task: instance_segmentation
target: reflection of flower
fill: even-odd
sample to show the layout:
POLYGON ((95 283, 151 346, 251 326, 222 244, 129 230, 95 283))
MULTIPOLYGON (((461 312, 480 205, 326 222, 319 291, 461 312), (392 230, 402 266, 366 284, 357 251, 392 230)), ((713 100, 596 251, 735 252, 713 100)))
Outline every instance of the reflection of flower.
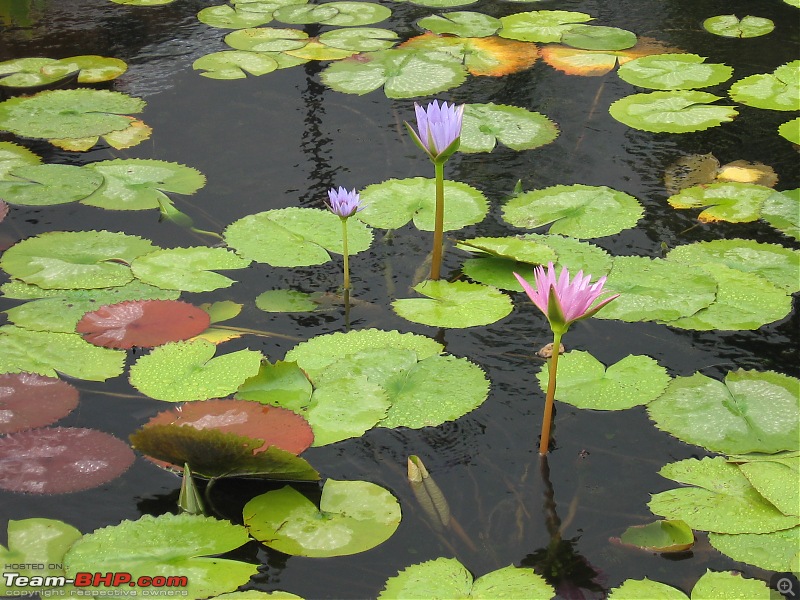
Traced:
POLYGON ((415 102, 415 108, 417 120, 417 131, 405 123, 413 139, 428 155, 433 162, 445 162, 458 148, 461 134, 463 114, 465 105, 456 106, 452 104, 448 106, 447 102, 443 102, 440 108, 438 101, 432 101, 425 110, 415 102))
POLYGON ((364 208, 360 203, 360 197, 356 190, 348 191, 343 187, 339 186, 338 190, 332 187, 328 192, 330 202, 326 203, 330 211, 342 218, 347 218, 364 208))
POLYGON ((551 261, 546 271, 541 265, 534 269, 535 279, 535 288, 517 273, 514 274, 531 300, 547 317, 554 332, 565 333, 573 322, 592 316, 608 303, 619 296, 619 293, 603 300, 595 306, 591 306, 602 293, 606 278, 602 276, 594 285, 589 285, 591 275, 583 276, 583 272, 579 270, 571 282, 568 270, 564 267, 557 279, 554 266, 551 261))

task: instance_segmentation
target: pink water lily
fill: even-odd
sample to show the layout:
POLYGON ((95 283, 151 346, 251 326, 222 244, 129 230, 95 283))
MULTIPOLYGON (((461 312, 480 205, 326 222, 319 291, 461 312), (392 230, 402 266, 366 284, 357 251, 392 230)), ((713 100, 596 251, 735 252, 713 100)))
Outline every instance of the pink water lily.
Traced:
POLYGON ((606 277, 602 277, 596 282, 590 285, 591 275, 585 275, 581 269, 570 282, 569 270, 563 268, 557 278, 552 261, 545 270, 541 265, 534 269, 535 287, 530 285, 520 274, 513 273, 531 300, 547 317, 554 332, 558 329, 563 334, 573 322, 592 316, 607 304, 619 296, 617 293, 592 306, 603 292, 606 277))
POLYGON ((405 123, 413 139, 430 158, 433 162, 443 162, 457 150, 460 140, 465 105, 456 106, 443 101, 441 107, 437 101, 433 101, 425 109, 416 103, 414 103, 417 121, 417 131, 405 123))

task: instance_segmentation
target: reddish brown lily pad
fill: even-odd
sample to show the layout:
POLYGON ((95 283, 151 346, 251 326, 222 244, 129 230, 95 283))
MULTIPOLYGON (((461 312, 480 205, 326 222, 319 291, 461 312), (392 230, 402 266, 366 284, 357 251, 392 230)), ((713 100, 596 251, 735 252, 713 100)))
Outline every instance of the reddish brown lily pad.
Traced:
POLYGON ((76 329, 90 343, 108 348, 127 349, 134 347, 155 347, 169 342, 185 340, 193 337, 209 328, 210 320, 208 313, 199 308, 184 302, 172 300, 134 300, 104 306, 92 312, 86 313, 79 322, 76 329))
POLYGON ((6 434, 49 425, 69 414, 78 404, 79 391, 75 387, 60 379, 27 373, 17 373, 15 374, 0 374, 0 434, 6 434))
POLYGON ((135 457, 130 447, 112 435, 92 429, 59 427, 34 429, 8 435, 0 439, 0 488, 12 491, 43 494, 55 494, 79 491, 99 486, 119 476, 130 467, 135 457))

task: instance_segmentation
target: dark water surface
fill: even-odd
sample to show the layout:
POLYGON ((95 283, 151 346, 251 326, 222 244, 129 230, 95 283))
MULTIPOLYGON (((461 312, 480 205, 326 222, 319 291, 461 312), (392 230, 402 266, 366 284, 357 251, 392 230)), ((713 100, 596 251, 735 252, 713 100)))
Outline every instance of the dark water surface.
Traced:
MULTIPOLYGON (((406 227, 388 236, 378 229, 371 249, 350 259, 356 297, 366 302, 351 311, 353 328, 379 327, 440 337, 452 355, 467 357, 485 370, 493 386, 488 400, 471 414, 437 428, 370 431, 361 438, 307 451, 304 456, 325 478, 372 481, 391 490, 400 500, 404 516, 397 533, 381 546, 358 555, 322 560, 287 556, 252 543, 236 552, 236 558, 264 565, 252 586, 264 590, 282 589, 309 598, 375 598, 388 578, 406 566, 441 556, 456 556, 476 577, 509 564, 541 565, 550 537, 546 519, 555 509, 565 528, 561 557, 567 582, 584 585, 585 598, 599 598, 626 579, 652 578, 688 591, 706 570, 740 570, 747 576, 768 580, 771 574, 731 560, 711 548, 702 532, 693 551, 670 557, 637 552, 608 542, 629 526, 654 520, 646 505, 651 494, 675 487, 656 473, 666 463, 707 454, 656 429, 642 407, 619 412, 594 412, 558 404, 555 429, 557 448, 549 458, 549 480, 542 479, 536 450, 543 400, 535 375, 542 363, 532 353, 552 339, 545 320, 523 295, 515 296, 515 312, 494 325, 444 332, 400 319, 389 309, 390 300, 409 296, 409 286, 430 247, 430 234, 406 227), (405 462, 410 453, 420 456, 446 495, 470 542, 456 536, 441 538, 428 526, 405 481, 405 462)), ((60 151, 40 142, 28 145, 48 163, 82 164, 119 157, 151 158, 186 164, 206 174, 208 184, 194 196, 174 198, 199 228, 216 231, 247 214, 288 206, 320 207, 330 186, 363 187, 389 178, 432 177, 432 167, 406 135, 401 121, 413 118, 412 100, 388 100, 380 90, 361 97, 341 94, 321 86, 318 65, 300 66, 241 81, 214 81, 191 71, 191 63, 200 56, 227 48, 221 40, 226 32, 198 23, 195 14, 213 1, 180 0, 159 8, 126 7, 102 0, 0 0, 0 60, 29 56, 64 57, 95 53, 125 60, 131 67, 112 87, 148 101, 141 119, 154 129, 151 139, 127 151, 99 148, 83 154, 60 151)), ((484 222, 450 235, 454 238, 518 233, 500 220, 500 207, 519 179, 526 190, 560 184, 604 185, 636 196, 646 208, 637 229, 592 241, 615 255, 662 256, 662 249, 701 240, 741 237, 799 247, 764 223, 697 225, 696 212, 669 208, 662 179, 665 168, 681 155, 712 152, 722 164, 739 159, 762 162, 776 169, 781 191, 800 186, 797 151, 775 131, 794 114, 738 106, 740 114, 733 122, 698 133, 671 135, 635 131, 609 118, 608 105, 634 90, 613 73, 600 77, 569 77, 540 61, 528 71, 501 78, 471 77, 460 87, 436 97, 459 102, 511 104, 546 114, 561 130, 554 144, 519 153, 500 147, 491 154, 455 155, 445 168, 446 177, 474 185, 487 194, 493 206, 484 222)), ((731 82, 755 73, 767 73, 798 56, 798 10, 776 0, 734 1, 653 0, 510 3, 481 1, 462 9, 498 16, 528 10, 573 10, 592 14, 595 24, 625 28, 734 67, 733 79, 708 91, 724 97, 731 82), (700 27, 706 17, 731 13, 773 18, 778 28, 766 37, 740 40, 712 36, 700 27)), ((772 370, 798 377, 798 321, 796 309, 790 317, 754 331, 695 332, 655 324, 592 320, 575 324, 565 339, 568 349, 587 350, 607 365, 633 353, 651 355, 675 377, 700 372, 718 379, 736 368, 772 370)), ((0 494, 3 520, 36 517, 60 518, 86 532, 128 519, 174 511, 181 480, 140 458, 126 475, 95 490, 58 496, 0 494)), ((188 302, 232 299, 246 306, 234 324, 276 332, 287 337, 247 337, 226 343, 222 351, 254 348, 275 362, 300 340, 345 329, 341 310, 312 315, 272 315, 256 310, 252 300, 264 290, 289 287, 306 291, 335 291, 342 277, 339 262, 316 267, 280 269, 258 264, 230 274, 240 283, 214 294, 183 294, 188 302)), ((2 240, 11 241, 53 230, 107 229, 145 237, 164 248, 210 243, 158 218, 157 211, 117 212, 73 204, 40 208, 15 207, 0 228, 2 240)), ((61 425, 99 428, 123 439, 168 404, 140 396, 122 376, 104 383, 78 381, 81 404, 61 425)), ((223 480, 213 492, 222 516, 239 523, 243 504, 274 484, 223 480)), ((437 10, 385 1, 395 13, 388 27, 407 37, 416 34, 412 22, 437 10)), ((455 274, 466 254, 450 248, 444 269, 455 274)), ((313 496, 316 485, 300 486, 313 496)))

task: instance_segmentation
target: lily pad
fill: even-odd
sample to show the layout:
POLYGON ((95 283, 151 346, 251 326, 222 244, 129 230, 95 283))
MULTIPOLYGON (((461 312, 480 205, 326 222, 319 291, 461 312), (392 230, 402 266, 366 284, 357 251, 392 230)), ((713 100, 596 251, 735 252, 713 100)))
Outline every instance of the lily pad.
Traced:
POLYGON ((21 166, 11 169, 0 183, 0 196, 10 204, 33 206, 47 206, 67 203, 85 199, 98 189, 103 183, 103 176, 82 167, 56 164, 39 164, 41 165, 21 166))
POLYGON ((402 317, 410 321, 436 327, 461 328, 491 324, 507 316, 513 308, 510 298, 495 288, 478 284, 465 282, 431 281, 425 281, 412 288, 429 299, 412 298, 395 300, 392 304, 393 309, 402 317))
POLYGON ((698 216, 698 221, 705 222, 726 221, 735 223, 756 221, 760 215, 760 210, 767 198, 775 192, 770 188, 755 184, 729 182, 687 188, 668 198, 669 204, 675 208, 681 209, 688 208, 705 208, 698 216))
POLYGON ((0 434, 6 434, 49 425, 69 414, 77 407, 79 394, 77 388, 60 379, 27 373, 0 374, 0 434))
POLYGON ((186 586, 181 588, 191 597, 204 598, 234 589, 248 582, 257 572, 257 565, 217 557, 248 543, 248 536, 244 527, 209 517, 186 514, 164 514, 157 517, 145 515, 135 521, 124 521, 120 524, 96 530, 75 543, 65 556, 64 567, 71 577, 80 572, 128 572, 134 581, 143 575, 148 577, 186 575, 186 586))
MULTIPOLYGON (((331 260, 330 252, 341 254, 343 250, 342 228, 340 218, 328 211, 317 209, 292 207, 267 211, 247 216, 229 225, 224 232, 225 241, 243 257, 275 266, 291 267, 323 264, 331 260)), ((350 255, 366 250, 372 242, 372 232, 361 222, 351 219, 348 225, 348 251, 350 255)))
POLYGON ((645 525, 629 527, 620 537, 620 541, 624 544, 655 552, 679 552, 689 550, 694 544, 694 535, 691 529, 682 521, 661 520, 645 525))
POLYGON ((625 229, 634 227, 645 212, 637 198, 604 186, 575 185, 559 185, 520 194, 510 199, 503 208, 503 219, 511 225, 522 228, 535 228, 552 223, 549 232, 553 234, 561 234, 579 238, 592 238, 613 235, 625 229))
POLYGON ((659 472, 662 476, 693 487, 682 487, 653 495, 648 505, 654 513, 669 519, 681 519, 694 529, 719 533, 737 534, 742 533, 768 533, 797 526, 797 517, 784 515, 757 492, 735 465, 729 464, 722 457, 698 459, 688 459, 668 464, 659 472))
POLYGON ((267 74, 280 68, 275 57, 267 53, 233 50, 235 51, 224 51, 206 55, 196 60, 192 65, 192 69, 203 71, 201 75, 208 78, 225 80, 246 78, 248 74, 255 76, 267 74))
POLYGON ((618 70, 619 77, 630 84, 640 87, 661 90, 688 89, 707 87, 727 81, 733 74, 733 68, 723 64, 705 63, 705 58, 695 54, 661 54, 642 57, 625 63, 618 70))
POLYGON ((22 240, 5 251, 0 261, 0 267, 12 276, 30 284, 49 289, 85 289, 110 287, 123 285, 134 279, 128 264, 136 257, 156 249, 150 241, 122 233, 103 231, 87 231, 73 232, 53 231, 22 240))
POLYGON ((735 453, 763 452, 770 453, 798 448, 800 405, 798 397, 800 382, 796 379, 770 371, 762 372, 740 370, 727 374, 724 383, 697 373, 689 377, 680 377, 673 380, 663 395, 648 406, 648 412, 658 428, 671 434, 688 443, 695 444, 716 452, 735 453))
POLYGON ((120 59, 95 55, 82 55, 67 58, 43 65, 40 72, 48 77, 64 78, 73 73, 78 72, 77 83, 99 83, 115 79, 127 71, 127 64, 120 59))
POLYGON ((459 151, 464 153, 489 152, 494 149, 497 141, 516 151, 537 148, 555 140, 559 132, 557 126, 544 115, 518 107, 490 104, 467 104, 464 112, 462 133, 459 151))
MULTIPOLYGON (((391 179, 378 184, 372 184, 363 189, 360 195, 365 207, 363 211, 357 213, 356 218, 373 227, 388 229, 397 229, 412 221, 417 228, 424 231, 433 231, 435 218, 435 179, 416 177, 407 179, 391 179)), ((452 231, 480 222, 488 211, 488 200, 480 191, 464 183, 444 180, 444 195, 445 199, 443 231, 452 231)))
POLYGON ((113 131, 100 135, 80 137, 74 137, 52 138, 48 140, 53 145, 66 150, 79 152, 91 150, 101 139, 113 148, 121 150, 132 147, 149 138, 152 133, 152 129, 140 120, 127 116, 122 118, 128 123, 125 128, 113 131))
POLYGON ((615 51, 628 49, 636 45, 637 39, 636 35, 630 31, 614 27, 575 24, 562 34, 561 43, 576 48, 590 50, 615 51))
MULTIPOLYGON (((789 515, 800 516, 800 457, 795 456, 790 458, 776 458, 772 460, 763 460, 740 463, 739 468, 761 495, 785 514, 789 515)), ((738 458, 730 460, 738 462, 738 458)))
POLYGON ((249 350, 241 350, 214 358, 215 344, 202 340, 169 343, 156 348, 148 354, 141 357, 130 367, 130 381, 135 388, 149 397, 173 402, 199 400, 226 396, 234 392, 245 380, 257 374, 263 357, 260 352, 249 350))
POLYGON ((775 27, 774 22, 769 19, 747 15, 740 20, 736 15, 731 14, 729 15, 719 15, 706 19, 703 23, 704 29, 712 34, 724 37, 741 38, 748 38, 757 37, 771 33, 775 27))
POLYGON ((766 198, 760 210, 760 217, 787 236, 800 240, 800 187, 792 190, 776 192, 766 198))
POLYGON ((213 27, 224 29, 241 29, 257 27, 273 21, 272 12, 280 7, 280 3, 269 3, 273 10, 271 11, 259 11, 245 10, 238 5, 232 7, 228 5, 209 6, 199 11, 197 17, 199 21, 213 27))
POLYGON ((211 291, 231 286, 235 281, 211 270, 244 269, 252 262, 237 255, 233 252, 224 248, 206 247, 190 247, 158 250, 138 257, 131 264, 132 273, 138 279, 153 286, 165 289, 199 292, 211 291))
POLYGON ((800 526, 770 533, 733 535, 709 533, 709 541, 713 547, 734 560, 752 565, 768 570, 780 572, 790 572, 794 570, 792 560, 797 554, 797 550, 800 545, 800 526))
POLYGON ((266 27, 268 28, 251 28, 235 31, 225 36, 225 43, 236 50, 277 53, 301 48, 308 43, 309 37, 305 32, 295 29, 266 27))
POLYGON ((292 411, 297 412, 308 406, 313 391, 311 382, 295 362, 278 361, 274 365, 264 360, 257 375, 247 380, 240 386, 235 395, 236 398, 285 408, 292 411))
POLYGON ((542 60, 554 68, 571 75, 590 76, 601 76, 611 71, 619 64, 623 64, 638 57, 664 53, 678 50, 669 48, 661 42, 648 38, 640 38, 634 47, 623 50, 585 50, 558 44, 549 44, 542 47, 541 52, 542 60))
POLYGON ((59 494, 94 488, 114 479, 127 470, 134 461, 134 455, 128 445, 107 433, 91 429, 58 427, 34 429, 8 435, 0 439, 0 488, 11 491, 41 494, 59 494))
POLYGON ((630 322, 652 320, 666 322, 693 315, 702 309, 707 307, 716 299, 717 284, 704 272, 666 260, 635 256, 619 256, 614 258, 613 266, 604 287, 605 292, 621 294, 618 298, 596 314, 594 318, 609 319, 618 319, 630 322), (673 285, 675 281, 680 281, 680 286, 673 285))
MULTIPOLYGON (((736 572, 713 572, 709 570, 697 581, 692 592, 692 599, 697 600, 713 599, 718 600, 737 598, 751 600, 769 600, 771 596, 769 589, 763 581, 745 578, 736 572)), ((668 585, 645 578, 641 580, 626 580, 617 588, 612 589, 608 597, 609 600, 639 600, 646 598, 650 600, 690 600, 682 591, 668 585)))
POLYGON ((571 11, 549 10, 540 10, 513 14, 500 19, 503 26, 499 33, 500 37, 530 42, 559 42, 564 34, 570 30, 576 23, 583 23, 593 19, 589 14, 571 11))
POLYGON ((417 26, 437 34, 449 34, 464 37, 486 37, 494 35, 502 26, 501 20, 479 12, 459 11, 452 11, 439 15, 433 15, 417 20, 417 26))
POLYGON ((126 354, 121 351, 97 347, 86 342, 79 334, 32 331, 13 326, 0 327, 0 373, 34 373, 50 377, 57 377, 59 373, 76 378, 97 381, 104 381, 122 373, 126 354))
POLYGON ((0 129, 9 131, 23 137, 46 139, 57 138, 80 138, 103 135, 128 128, 131 120, 123 115, 140 113, 146 104, 143 100, 107 90, 77 89, 75 90, 54 90, 41 92, 32 96, 15 97, 0 103, 0 129))
MULTIPOLYGON (((607 368, 588 352, 580 351, 570 351, 559 358, 558 365, 558 383, 555 399, 578 408, 600 410, 621 410, 648 403, 659 397, 667 387, 670 378, 665 369, 650 357, 638 355, 629 355, 607 368)), ((546 392, 549 379, 548 369, 544 367, 537 374, 541 389, 546 392)))
POLYGON ((10 171, 18 167, 36 165, 40 165, 42 162, 40 157, 26 148, 17 144, 10 142, 0 142, 0 180, 6 179, 10 171))
POLYGON ((475 579, 467 569, 456 559, 440 558, 409 566, 387 580, 384 588, 378 596, 378 600, 423 600, 434 597, 439 598, 502 598, 510 600, 550 600, 555 592, 551 586, 531 568, 519 568, 512 565, 493 571, 475 579))
POLYGON ((391 15, 391 10, 384 6, 370 2, 359 2, 338 1, 319 4, 294 4, 282 7, 276 10, 273 15, 276 20, 290 24, 312 24, 316 23, 333 26, 361 26, 377 23, 386 19, 391 15))
POLYGON ((734 83, 731 87, 729 92, 730 96, 734 101, 757 108, 786 111, 793 111, 800 110, 800 60, 796 60, 778 67, 772 74, 758 74, 746 77, 734 83))
POLYGON ((256 307, 267 312, 311 312, 317 309, 318 305, 314 300, 311 294, 290 289, 281 289, 277 290, 269 290, 258 295, 255 300, 256 307))
POLYGON ((363 481, 340 481, 329 479, 323 486, 319 509, 303 495, 289 486, 254 497, 245 506, 243 512, 244 522, 251 535, 269 547, 290 555, 317 557, 344 556, 366 551, 386 541, 395 531, 401 520, 400 505, 392 494, 383 488, 372 483, 363 481))
POLYGON ((797 145, 800 145, 800 117, 789 121, 779 126, 778 132, 780 136, 797 145))
MULTIPOLYGON (((53 75, 47 75, 42 72, 42 68, 47 64, 59 62, 55 59, 38 57, 12 59, 0 62, 0 86, 5 86, 13 88, 22 88, 44 86, 55 82, 63 78, 63 76, 53 75)), ((77 69, 73 69, 73 73, 77 69)))
POLYGON ((704 130, 732 120, 739 112, 732 107, 709 104, 722 98, 706 92, 686 90, 674 90, 629 95, 612 103, 609 110, 612 117, 631 128, 653 132, 684 133, 704 130))

